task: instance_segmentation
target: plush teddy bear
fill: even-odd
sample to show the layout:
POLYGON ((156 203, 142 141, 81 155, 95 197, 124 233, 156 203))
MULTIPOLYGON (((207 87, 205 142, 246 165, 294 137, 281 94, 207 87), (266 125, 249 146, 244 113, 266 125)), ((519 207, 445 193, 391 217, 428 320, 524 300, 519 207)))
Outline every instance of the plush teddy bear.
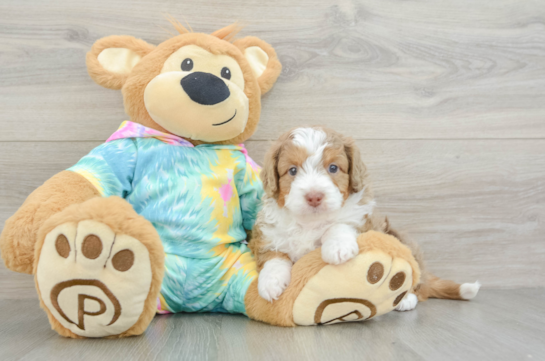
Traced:
POLYGON ((232 25, 209 34, 192 33, 174 21, 179 34, 156 46, 130 36, 111 36, 98 40, 87 55, 88 73, 99 85, 122 91, 125 109, 129 117, 111 137, 70 168, 55 175, 32 193, 17 212, 6 221, 0 240, 3 260, 9 269, 34 275, 39 298, 54 330, 66 337, 120 337, 142 334, 157 312, 224 312, 245 314, 254 319, 280 326, 325 324, 367 319, 390 311, 419 280, 419 269, 409 250, 393 237, 374 232, 359 236, 360 254, 339 267, 322 262, 319 249, 294 264, 290 285, 279 300, 267 302, 258 295, 256 266, 245 241, 254 223, 263 191, 258 168, 241 144, 253 134, 259 121, 262 95, 271 89, 282 68, 273 47, 254 36, 232 41, 239 27, 232 25))

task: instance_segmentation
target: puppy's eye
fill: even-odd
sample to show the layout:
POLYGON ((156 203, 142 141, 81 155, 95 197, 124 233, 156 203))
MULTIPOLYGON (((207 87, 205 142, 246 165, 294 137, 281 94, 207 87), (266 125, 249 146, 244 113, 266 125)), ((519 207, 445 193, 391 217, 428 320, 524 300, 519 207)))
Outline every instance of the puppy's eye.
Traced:
POLYGON ((190 71, 192 70, 194 65, 192 59, 188 58, 187 58, 182 61, 181 66, 182 71, 190 71))
POLYGON ((292 176, 295 176, 297 173, 297 168, 295 167, 291 167, 288 172, 290 172, 288 173, 292 176))
POLYGON ((338 171, 338 166, 334 164, 330 164, 328 169, 329 173, 337 173, 338 171))
POLYGON ((222 68, 221 72, 221 76, 226 79, 229 80, 231 77, 231 73, 229 68, 225 67, 223 68, 222 68))

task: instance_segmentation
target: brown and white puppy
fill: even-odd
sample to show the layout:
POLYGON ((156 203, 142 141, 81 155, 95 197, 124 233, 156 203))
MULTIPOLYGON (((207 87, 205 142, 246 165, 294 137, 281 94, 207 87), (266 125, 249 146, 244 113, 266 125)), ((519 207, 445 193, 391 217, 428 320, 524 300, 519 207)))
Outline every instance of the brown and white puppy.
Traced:
POLYGON ((366 167, 361 159, 360 153, 353 140, 327 128, 319 127, 305 127, 292 130, 282 135, 267 153, 261 175, 265 192, 263 207, 258 215, 250 243, 259 270, 258 289, 260 296, 269 301, 277 299, 289 284, 293 262, 320 246, 323 260, 331 264, 342 264, 358 254, 357 235, 370 230, 376 230, 393 235, 410 247, 422 270, 423 282, 414 289, 416 295, 411 293, 395 308, 400 311, 413 309, 419 300, 430 298, 471 299, 476 295, 480 287, 479 283, 460 285, 454 282, 440 279, 426 272, 418 246, 406 240, 390 227, 387 219, 374 212, 375 203, 367 179, 366 167))

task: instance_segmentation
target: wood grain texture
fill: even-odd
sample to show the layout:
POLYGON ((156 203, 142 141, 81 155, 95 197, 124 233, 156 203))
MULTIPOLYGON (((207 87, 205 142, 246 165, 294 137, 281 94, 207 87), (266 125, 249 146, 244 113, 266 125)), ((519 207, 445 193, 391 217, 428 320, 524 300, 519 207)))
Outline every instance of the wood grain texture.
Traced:
MULTIPOLYGON (((485 288, 545 287, 545 248, 543 243, 545 208, 545 140, 359 140, 357 144, 368 167, 380 210, 388 215, 393 225, 418 242, 424 251, 429 268, 439 276, 465 282, 481 281, 485 288)), ((30 192, 54 174, 70 166, 100 142, 73 142, 0 143, 0 174, 4 174, 0 191, 0 224, 16 211, 30 192)), ((32 276, 17 275, 0 267, 0 298, 21 298, 36 297, 32 276)), ((246 144, 250 154, 261 164, 269 143, 265 141, 250 141, 246 144)))
POLYGON ((0 359, 7 361, 18 360, 71 360, 77 355, 77 360, 238 360, 446 360, 541 360, 545 358, 545 316, 543 309, 545 294, 544 289, 522 289, 517 291, 495 290, 483 290, 476 299, 469 302, 434 300, 419 304, 416 310, 402 313, 393 312, 366 322, 317 327, 280 328, 252 321, 241 315, 201 314, 184 314, 157 316, 143 336, 117 340, 76 340, 62 338, 49 328, 45 314, 39 309, 37 300, 0 300, 0 359))
POLYGON ((119 92, 98 88, 87 75, 84 58, 92 43, 100 37, 115 34, 125 34, 143 38, 151 43, 159 43, 170 36, 161 28, 170 26, 160 14, 169 13, 181 19, 186 18, 197 32, 210 32, 238 19, 248 25, 241 35, 257 35, 274 45, 285 68, 276 87, 265 99, 262 125, 253 139, 272 139, 289 127, 302 124, 334 124, 361 139, 544 138, 545 131, 545 2, 540 0, 517 1, 513 0, 476 1, 472 0, 414 1, 390 0, 353 1, 347 0, 278 0, 273 2, 251 1, 190 0, 181 2, 175 0, 74 2, 70 0, 30 1, 4 0, 0 3, 0 73, 1 125, 0 140, 10 141, 47 140, 104 140, 125 117, 119 92))
MULTIPOLYGON (((275 46, 284 67, 276 87, 264 98, 260 128, 248 144, 251 156, 260 161, 270 141, 291 127, 304 124, 326 124, 356 138, 369 167, 379 205, 396 226, 420 243, 426 254, 430 268, 440 276, 462 281, 480 280, 487 287, 545 286, 545 247, 543 243, 545 203, 545 2, 540 0, 515 1, 431 0, 412 1, 390 0, 352 1, 348 0, 256 1, 185 0, 111 1, 76 2, 67 0, 30 1, 2 0, 0 8, 0 226, 19 207, 30 192, 54 174, 70 166, 107 138, 125 118, 121 94, 95 85, 85 70, 85 54, 97 38, 114 34, 130 34, 155 44, 168 39, 163 12, 188 20, 196 31, 210 32, 237 19, 247 24, 241 35, 257 35, 275 46)), ((0 298, 36 298, 32 277, 9 272, 0 264, 0 298)))

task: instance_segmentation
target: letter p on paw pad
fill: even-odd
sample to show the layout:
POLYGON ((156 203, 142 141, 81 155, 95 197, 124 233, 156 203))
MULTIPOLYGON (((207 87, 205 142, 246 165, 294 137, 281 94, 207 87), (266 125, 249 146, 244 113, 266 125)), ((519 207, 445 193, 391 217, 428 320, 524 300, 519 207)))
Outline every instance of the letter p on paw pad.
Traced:
POLYGON ((131 236, 114 233, 111 228, 104 224, 93 220, 86 220, 76 223, 72 222, 61 224, 47 234, 41 249, 36 270, 36 284, 42 301, 52 317, 64 327, 80 337, 101 337, 118 335, 128 330, 137 323, 144 310, 152 282, 152 271, 149 251, 144 244, 131 236))

